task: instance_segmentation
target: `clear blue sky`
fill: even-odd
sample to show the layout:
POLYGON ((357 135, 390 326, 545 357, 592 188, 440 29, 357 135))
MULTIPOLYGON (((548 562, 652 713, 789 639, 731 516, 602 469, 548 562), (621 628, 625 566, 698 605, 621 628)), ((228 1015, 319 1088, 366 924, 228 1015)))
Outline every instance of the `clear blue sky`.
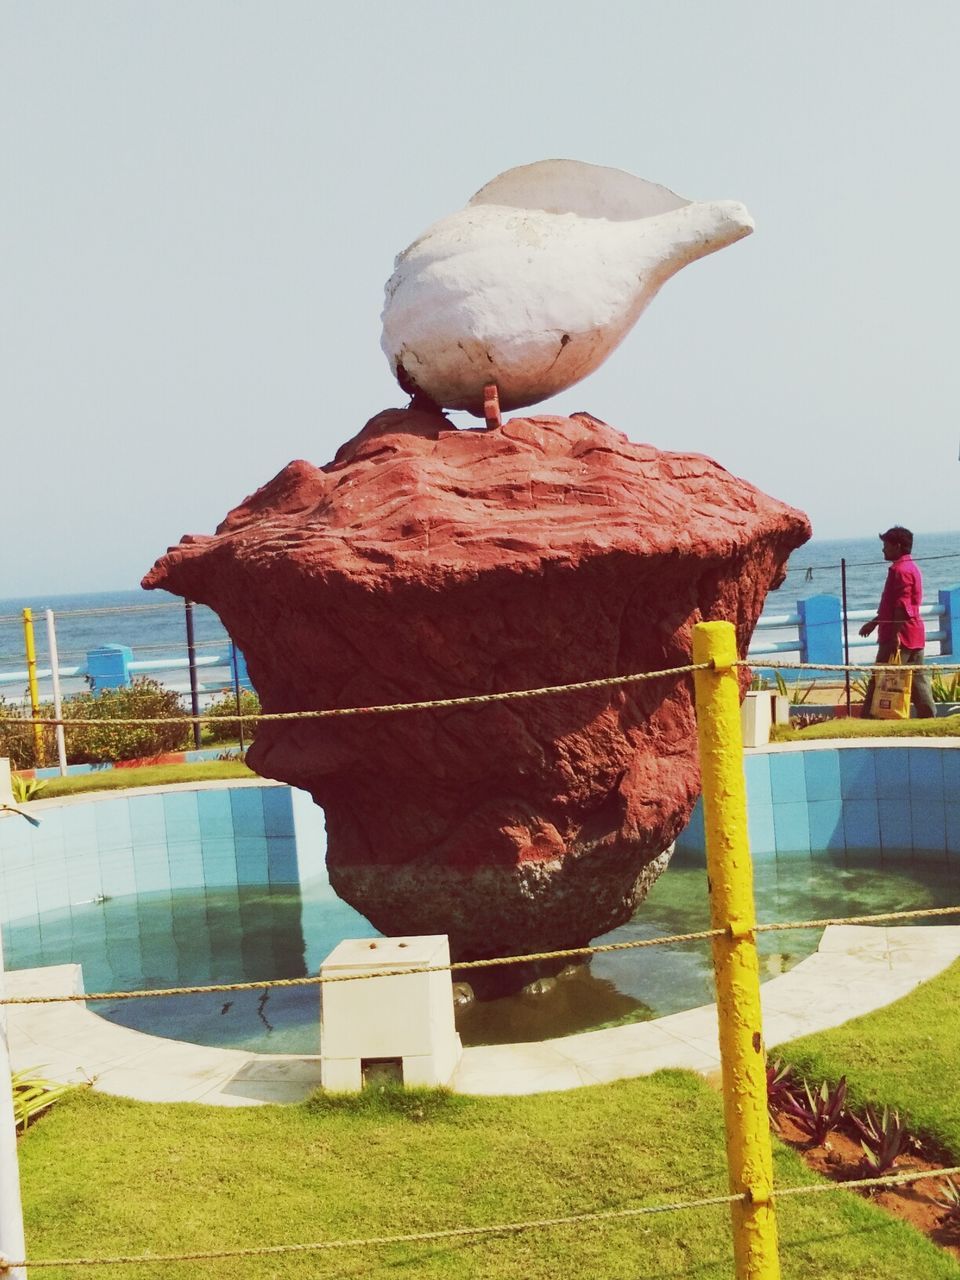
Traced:
POLYGON ((687 269, 667 285, 622 346, 595 376, 543 407, 548 413, 585 409, 658 447, 705 451, 760 487, 808 511, 817 537, 867 536, 895 521, 928 531, 957 528, 960 363, 956 356, 957 234, 960 5, 943 2, 674 0, 582 4, 582 0, 323 4, 307 0, 6 0, 0 9, 1 284, 0 289, 0 597, 129 587, 184 532, 210 532, 228 509, 297 456, 321 464, 378 409, 404 402, 379 349, 381 294, 395 254, 436 218, 457 208, 500 170, 555 155, 618 166, 696 198, 741 198, 757 219, 756 235, 687 269))

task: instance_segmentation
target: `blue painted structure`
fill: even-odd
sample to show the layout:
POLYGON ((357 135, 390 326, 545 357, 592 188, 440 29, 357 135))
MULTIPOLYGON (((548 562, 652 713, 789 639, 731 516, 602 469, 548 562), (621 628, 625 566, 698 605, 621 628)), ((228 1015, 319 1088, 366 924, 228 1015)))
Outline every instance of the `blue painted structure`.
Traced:
POLYGON ((12 814, 0 820, 0 921, 36 919, 39 915, 107 897, 165 892, 175 889, 227 888, 245 885, 293 886, 325 873, 326 840, 323 813, 305 792, 259 780, 226 784, 211 783, 152 790, 146 794, 119 792, 33 802, 29 812, 41 822, 36 829, 12 814))
MULTIPOLYGON (((892 740, 867 746, 856 742, 776 744, 746 752, 744 763, 748 797, 749 840, 755 861, 799 853, 856 857, 868 851, 872 857, 883 853, 960 859, 960 740, 911 741, 892 740)), ((687 827, 677 840, 677 849, 695 853, 703 850, 703 810, 699 800, 687 827)))
MULTIPOLYGON (((754 658, 781 655, 804 663, 838 665, 844 662, 843 616, 840 597, 822 594, 798 602, 794 613, 761 615, 746 656, 754 658), (765 640, 763 632, 791 632, 787 638, 771 642, 765 640)), ((927 661, 960 661, 960 586, 938 592, 938 603, 921 608, 921 615, 925 622, 927 647, 939 643, 939 653, 927 653, 927 661)), ((871 610, 850 610, 847 615, 848 645, 852 662, 868 664, 876 649, 876 637, 863 639, 859 635, 859 625, 875 616, 871 610), (861 650, 871 650, 870 657, 861 655, 861 650)), ((836 682, 837 672, 805 672, 805 678, 829 677, 836 682)))
MULTIPOLYGON (((84 663, 72 666, 59 665, 60 679, 86 678, 93 691, 130 685, 135 677, 146 675, 154 676, 158 673, 189 670, 189 657, 174 656, 167 658, 137 660, 130 646, 115 644, 105 644, 87 652, 84 663)), ((227 668, 231 675, 226 683, 222 678, 206 688, 205 692, 218 691, 233 684, 233 665, 235 660, 240 688, 251 691, 252 687, 244 654, 229 641, 222 654, 194 655, 194 665, 199 670, 206 668, 227 668)), ((0 684, 26 685, 28 678, 27 669, 0 672, 0 684)), ((52 674, 51 667, 37 667, 37 680, 49 680, 52 674)))
MULTIPOLYGON (((761 615, 747 655, 755 659, 780 656, 786 661, 839 665, 844 659, 842 610, 840 598, 822 593, 797 602, 795 612, 761 615), (772 631, 781 638, 766 639, 772 631)), ((105 644, 87 653, 83 664, 59 667, 63 679, 86 678, 94 690, 129 685, 136 676, 187 671, 190 662, 186 656, 138 659, 129 647, 117 644, 105 644)), ((939 645, 939 653, 927 653, 928 662, 960 660, 960 586, 938 592, 938 602, 920 610, 927 626, 927 645, 939 645)), ((206 668, 228 669, 230 677, 226 684, 231 685, 234 657, 242 690, 252 689, 244 655, 229 642, 221 653, 196 655, 195 664, 200 673, 206 668)), ((876 640, 859 638, 859 624, 873 616, 868 610, 848 611, 848 635, 852 662, 857 662, 864 650, 876 651, 876 640)), ((0 684, 27 686, 27 670, 0 672, 0 684)), ((200 688, 207 694, 225 688, 223 677, 200 688)), ((836 673, 811 671, 808 678, 822 677, 836 679, 836 673)), ((50 668, 38 668, 38 680, 50 679, 50 668)))

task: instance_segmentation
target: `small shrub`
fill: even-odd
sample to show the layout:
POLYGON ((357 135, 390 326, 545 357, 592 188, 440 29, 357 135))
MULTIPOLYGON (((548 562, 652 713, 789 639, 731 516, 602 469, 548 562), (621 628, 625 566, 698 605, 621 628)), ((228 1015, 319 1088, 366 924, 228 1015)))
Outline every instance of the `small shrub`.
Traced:
POLYGON ((49 1081, 32 1075, 38 1068, 26 1068, 12 1074, 11 1079, 16 1127, 18 1131, 24 1131, 31 1121, 61 1098, 76 1090, 80 1086, 49 1081))
POLYGON ((955 672, 951 678, 945 679, 944 674, 939 671, 935 671, 931 674, 930 683, 932 696, 934 703, 960 703, 960 672, 955 672))
POLYGON ((948 1234, 954 1237, 960 1235, 960 1188, 954 1181, 952 1177, 947 1176, 940 1182, 940 1195, 934 1197, 934 1202, 943 1212, 940 1219, 940 1227, 948 1234))
POLYGON ((774 1129, 779 1127, 779 1116, 791 1103, 796 1104, 796 1091, 799 1086, 793 1067, 779 1059, 774 1061, 768 1059, 766 1073, 768 1113, 774 1129))
POLYGON ((782 1109, 782 1113, 791 1117, 814 1146, 821 1145, 832 1131, 837 1128, 846 1115, 846 1096, 847 1088, 846 1077, 842 1076, 836 1086, 831 1086, 825 1080, 817 1090, 812 1091, 808 1082, 804 1080, 802 1089, 782 1109))
POLYGON ((809 685, 803 686, 798 679, 792 686, 788 685, 785 679, 780 671, 775 671, 775 680, 778 693, 782 696, 787 697, 790 705, 801 705, 807 702, 809 698, 816 688, 817 684, 816 680, 811 681, 809 685))
POLYGON ((20 803, 25 803, 37 798, 46 787, 48 783, 44 780, 23 777, 17 774, 13 774, 11 780, 13 796, 20 803))
POLYGON ((185 749, 191 741, 191 730, 189 724, 133 724, 111 725, 97 723, 107 719, 147 718, 151 719, 183 717, 184 713, 178 694, 147 678, 137 678, 131 685, 78 695, 64 702, 64 718, 77 718, 91 723, 66 727, 66 746, 68 758, 73 762, 99 763, 156 756, 185 749))
MULTIPOLYGON (((239 714, 244 717, 243 730, 245 740, 253 740, 257 725, 257 717, 261 711, 260 701, 256 693, 252 691, 241 690, 239 714)), ((213 743, 235 741, 239 738, 240 725, 235 721, 226 723, 204 723, 204 729, 209 741, 213 743)), ((231 689, 223 691, 203 714, 211 716, 234 716, 238 714, 236 693, 231 689)))
POLYGON ((908 1147, 912 1141, 908 1131, 898 1112, 884 1107, 880 1115, 868 1104, 862 1118, 852 1113, 848 1118, 861 1139, 861 1145, 868 1165, 873 1172, 881 1174, 891 1169, 895 1161, 908 1147))
MULTIPOLYGON (((190 725, 150 724, 108 725, 97 723, 105 719, 162 718, 183 717, 184 713, 178 694, 147 678, 138 678, 129 686, 76 695, 63 700, 63 719, 82 719, 90 724, 65 726, 65 747, 68 760, 74 763, 107 763, 160 755, 184 749, 191 740, 190 725)), ((56 760, 56 740, 54 727, 43 727, 44 758, 37 760, 34 726, 24 722, 32 716, 29 709, 17 704, 9 704, 0 699, 0 755, 9 756, 13 770, 25 770, 56 760)), ((52 702, 40 705, 40 718, 53 718, 52 702)))
MULTIPOLYGON (((32 769, 43 763, 48 763, 56 760, 55 729, 44 727, 41 736, 44 752, 43 761, 37 759, 35 726, 25 722, 32 716, 28 704, 11 703, 0 697, 0 756, 8 757, 14 770, 32 769)), ((44 718, 53 716, 52 704, 41 704, 40 716, 44 718)))
POLYGON ((796 729, 803 729, 816 724, 824 723, 832 717, 827 714, 809 713, 800 713, 802 714, 790 717, 789 727, 796 729))

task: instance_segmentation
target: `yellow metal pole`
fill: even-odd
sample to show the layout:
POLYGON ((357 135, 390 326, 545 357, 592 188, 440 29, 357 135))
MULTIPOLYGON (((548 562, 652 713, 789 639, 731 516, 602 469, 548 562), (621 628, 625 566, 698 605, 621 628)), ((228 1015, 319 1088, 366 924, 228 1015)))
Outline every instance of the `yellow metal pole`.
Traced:
POLYGON ((732 1204, 736 1280, 780 1280, 776 1221, 772 1201, 773 1175, 766 1093, 766 1064, 762 1033, 751 859, 747 835, 746 794, 743 767, 735 628, 729 622, 707 622, 694 627, 693 656, 695 663, 713 662, 713 670, 694 673, 712 926, 727 931, 713 941, 723 1087, 729 1184, 732 1193, 746 1193, 746 1199, 732 1204))
MULTIPOLYGON (((40 705, 36 669, 37 665, 32 612, 31 608, 27 607, 22 610, 29 689, 33 719, 40 717, 40 705)), ((42 766, 44 762, 43 726, 37 724, 33 725, 36 763, 42 766)))

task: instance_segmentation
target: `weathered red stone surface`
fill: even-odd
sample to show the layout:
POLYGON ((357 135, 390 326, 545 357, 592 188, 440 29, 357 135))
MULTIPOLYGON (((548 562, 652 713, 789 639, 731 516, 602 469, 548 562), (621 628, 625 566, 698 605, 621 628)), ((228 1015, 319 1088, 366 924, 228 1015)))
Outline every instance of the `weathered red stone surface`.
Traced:
MULTIPOLYGON (((439 414, 391 409, 378 415, 322 469, 298 460, 229 514, 213 537, 185 537, 143 580, 213 607, 241 648, 266 712, 388 704, 538 687, 689 663, 692 626, 701 619, 730 619, 744 652, 768 590, 781 580, 787 555, 810 536, 807 517, 760 492, 704 456, 665 452, 637 443, 589 416, 514 418, 496 429, 458 430, 439 414)), ((699 787, 691 679, 671 677, 632 686, 484 705, 262 726, 247 759, 258 772, 308 790, 326 811, 330 880, 340 895, 390 934, 447 932, 457 958, 580 945, 629 917, 667 861, 663 853, 687 821, 699 787)))

